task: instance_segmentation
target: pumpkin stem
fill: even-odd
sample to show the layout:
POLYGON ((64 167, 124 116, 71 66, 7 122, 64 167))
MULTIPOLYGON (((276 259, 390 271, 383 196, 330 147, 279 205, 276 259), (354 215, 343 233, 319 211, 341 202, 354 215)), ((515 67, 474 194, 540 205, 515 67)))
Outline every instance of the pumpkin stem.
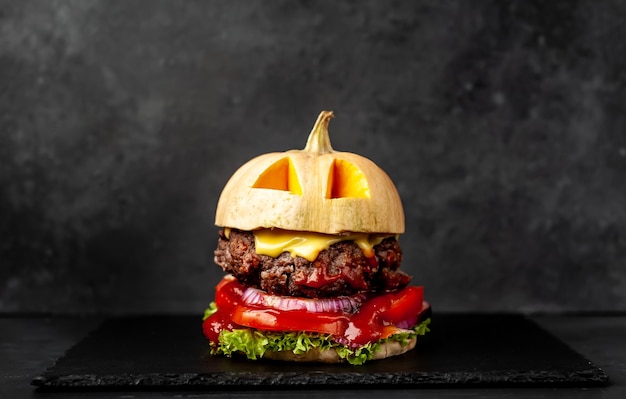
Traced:
POLYGON ((330 141, 328 130, 330 119, 334 117, 334 113, 331 111, 322 111, 319 115, 315 124, 309 136, 305 147, 303 151, 311 152, 319 154, 331 153, 333 150, 330 141))

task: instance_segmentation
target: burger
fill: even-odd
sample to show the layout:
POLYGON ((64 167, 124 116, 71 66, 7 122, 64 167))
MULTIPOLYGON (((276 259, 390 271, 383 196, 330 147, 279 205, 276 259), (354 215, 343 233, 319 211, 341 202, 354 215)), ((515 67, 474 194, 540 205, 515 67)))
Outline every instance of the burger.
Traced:
POLYGON ((205 312, 202 327, 214 355, 243 355, 252 360, 265 359, 335 363, 342 362, 358 365, 368 361, 402 354, 414 348, 418 338, 429 331, 431 310, 423 295, 423 286, 410 285, 412 277, 401 270, 402 252, 398 239, 405 229, 403 208, 397 189, 387 174, 368 158, 352 153, 332 150, 327 127, 334 113, 324 110, 318 117, 304 149, 263 154, 247 162, 235 172, 224 187, 217 204, 215 224, 220 227, 214 261, 226 274, 215 288, 215 298, 205 312))

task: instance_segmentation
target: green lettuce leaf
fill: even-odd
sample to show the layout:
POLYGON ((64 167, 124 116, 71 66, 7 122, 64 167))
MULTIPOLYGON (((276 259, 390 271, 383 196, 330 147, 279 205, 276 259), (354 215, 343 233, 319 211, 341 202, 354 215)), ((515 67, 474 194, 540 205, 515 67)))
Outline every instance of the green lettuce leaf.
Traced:
POLYGON ((208 308, 204 311, 203 320, 202 318, 203 322, 205 320, 212 315, 217 312, 218 309, 216 304, 214 301, 210 303, 209 308, 208 308))
MULTIPOLYGON (((312 348, 318 348, 322 350, 333 348, 337 351, 338 355, 347 362, 354 365, 361 365, 372 358, 383 342, 397 341, 404 345, 411 339, 429 332, 430 317, 411 329, 376 342, 370 343, 357 348, 350 348, 335 342, 330 334, 322 334, 302 332, 280 332, 262 331, 250 328, 235 329, 231 331, 223 330, 219 336, 219 344, 212 347, 212 353, 231 356, 235 353, 245 354, 249 359, 254 360, 261 358, 266 351, 291 351, 295 354, 303 353, 312 348)), ((210 308, 205 313, 205 319, 207 314, 211 315, 215 311, 210 308)))

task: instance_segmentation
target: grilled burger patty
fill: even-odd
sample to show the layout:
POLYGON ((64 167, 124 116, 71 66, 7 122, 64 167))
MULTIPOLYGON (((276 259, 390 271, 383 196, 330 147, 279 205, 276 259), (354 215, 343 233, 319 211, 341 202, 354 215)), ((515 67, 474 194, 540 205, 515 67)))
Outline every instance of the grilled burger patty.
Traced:
POLYGON ((321 251, 313 262, 299 256, 293 257, 286 251, 276 258, 256 253, 253 233, 231 229, 228 238, 222 229, 219 233, 219 238, 214 260, 225 272, 233 275, 244 285, 259 288, 271 294, 279 295, 318 298, 354 295, 358 293, 379 292, 404 288, 409 284, 411 277, 399 269, 402 258, 402 252, 398 242, 394 237, 387 238, 374 247, 375 258, 367 258, 353 241, 343 241, 332 245, 329 249, 321 251))

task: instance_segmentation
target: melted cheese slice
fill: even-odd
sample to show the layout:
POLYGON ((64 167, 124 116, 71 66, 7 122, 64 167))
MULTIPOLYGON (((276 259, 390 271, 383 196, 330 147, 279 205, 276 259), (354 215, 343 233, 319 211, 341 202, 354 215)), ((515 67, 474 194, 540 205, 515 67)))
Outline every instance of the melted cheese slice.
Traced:
POLYGON ((360 233, 351 233, 343 235, 334 235, 310 232, 304 232, 275 229, 260 229, 253 232, 255 239, 256 253, 277 258, 282 252, 289 252, 292 257, 300 256, 310 261, 315 260, 321 251, 327 249, 333 244, 343 241, 354 241, 360 248, 366 257, 374 257, 374 252, 373 247, 383 241, 388 235, 360 233))

